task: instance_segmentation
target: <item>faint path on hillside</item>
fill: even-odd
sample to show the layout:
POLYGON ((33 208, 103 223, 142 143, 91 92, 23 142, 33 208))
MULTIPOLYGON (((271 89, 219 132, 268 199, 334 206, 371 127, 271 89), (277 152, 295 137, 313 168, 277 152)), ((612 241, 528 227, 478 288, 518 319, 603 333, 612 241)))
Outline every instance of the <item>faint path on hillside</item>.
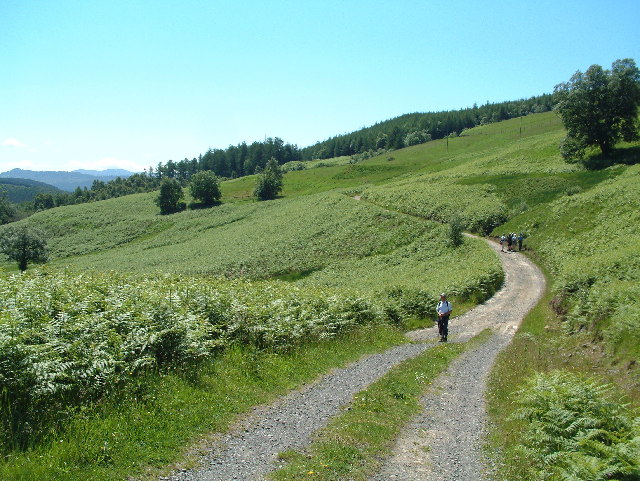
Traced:
MULTIPOLYGON (((208 453, 202 457, 202 466, 193 470, 184 470, 162 479, 174 481, 197 481, 264 480, 267 473, 278 468, 278 453, 291 449, 302 449, 310 443, 312 434, 327 424, 332 416, 339 414, 341 408, 350 402, 354 395, 385 374, 394 366, 405 360, 416 356, 436 344, 419 342, 437 339, 436 328, 431 328, 408 333, 418 343, 394 347, 384 353, 368 356, 342 369, 336 369, 316 382, 293 392, 271 405, 258 408, 216 441, 208 453)), ((483 395, 485 383, 484 378, 498 350, 509 342, 517 325, 541 294, 545 280, 536 268, 520 254, 501 254, 506 274, 505 286, 488 302, 459 317, 452 318, 450 325, 450 341, 464 341, 488 327, 496 329, 496 335, 481 348, 466 356, 448 371, 452 382, 442 384, 442 390, 429 401, 431 409, 440 403, 443 410, 451 408, 471 413, 462 419, 464 426, 444 424, 442 420, 427 419, 427 424, 438 427, 425 438, 423 429, 402 436, 395 454, 388 462, 389 475, 373 479, 425 479, 413 476, 423 468, 414 465, 416 461, 423 461, 414 456, 413 443, 418 442, 433 446, 433 440, 447 435, 445 454, 463 458, 463 463, 474 457, 479 459, 478 441, 467 442, 472 438, 478 440, 481 433, 484 413, 483 395), (468 379, 463 388, 462 378, 463 372, 468 379), (481 360, 478 353, 484 348, 486 352, 481 360), (470 367, 478 367, 478 372, 471 371, 470 367), (461 432, 464 439, 457 439, 461 432), (402 466, 399 472, 394 466, 402 466)), ((431 457, 426 461, 436 466, 440 461, 439 450, 432 446, 431 457)), ((428 479, 483 479, 478 475, 455 477, 436 477, 428 479)), ((471 472, 479 472, 480 465, 475 463, 471 472)), ((453 415, 443 414, 454 419, 453 415)))
MULTIPOLYGON (((450 337, 457 342, 467 340, 485 328, 493 328, 494 334, 489 341, 474 349, 466 352, 452 363, 448 370, 435 381, 429 392, 422 399, 423 411, 403 431, 397 440, 392 454, 371 481, 415 481, 419 480, 440 481, 458 480, 473 481, 487 480, 492 468, 482 454, 482 446, 486 432, 486 406, 485 397, 487 376, 499 351, 509 344, 520 322, 541 297, 545 286, 544 277, 538 268, 524 256, 516 253, 501 253, 498 244, 489 243, 500 256, 506 276, 504 286, 497 294, 484 304, 450 322, 450 337)), ((432 328, 411 332, 410 336, 416 340, 432 338, 438 333, 432 328)))

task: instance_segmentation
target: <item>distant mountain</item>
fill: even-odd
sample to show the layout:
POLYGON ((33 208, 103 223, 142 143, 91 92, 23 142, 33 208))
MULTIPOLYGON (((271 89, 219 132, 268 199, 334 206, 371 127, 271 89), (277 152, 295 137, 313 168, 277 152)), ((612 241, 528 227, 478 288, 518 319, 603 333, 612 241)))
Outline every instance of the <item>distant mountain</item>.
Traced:
POLYGON ((6 192, 9 201, 15 203, 19 203, 33 200, 38 193, 49 193, 54 195, 62 191, 62 190, 52 185, 28 179, 18 178, 0 178, 0 191, 6 192))
POLYGON ((78 187, 83 188, 85 187, 90 188, 95 180, 99 180, 107 182, 118 177, 130 176, 131 172, 118 169, 114 169, 109 171, 76 171, 72 172, 62 171, 36 171, 20 169, 16 168, 4 173, 0 173, 0 178, 13 178, 28 179, 46 183, 69 192, 73 191, 78 187), (103 173, 112 171, 119 172, 115 175, 103 173), (96 172, 96 174, 88 174, 83 172, 96 172), (126 175, 121 174, 120 172, 126 173, 126 175))
POLYGON ((124 178, 131 176, 134 173, 127 170, 121 169, 108 169, 100 171, 94 170, 79 169, 72 171, 75 172, 98 177, 110 176, 114 176, 124 178))

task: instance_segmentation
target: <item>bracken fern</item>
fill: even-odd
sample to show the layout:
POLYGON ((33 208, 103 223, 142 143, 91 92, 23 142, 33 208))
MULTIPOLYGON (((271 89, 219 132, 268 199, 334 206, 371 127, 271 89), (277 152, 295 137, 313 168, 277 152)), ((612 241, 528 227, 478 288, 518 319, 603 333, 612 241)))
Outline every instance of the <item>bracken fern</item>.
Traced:
POLYGON ((640 419, 628 406, 616 401, 614 389, 609 385, 569 373, 557 371, 549 374, 536 374, 523 389, 516 393, 519 409, 513 414, 516 419, 526 420, 528 424, 523 436, 524 444, 521 448, 522 454, 533 462, 530 470, 531 480, 609 480, 630 481, 640 479, 640 419))

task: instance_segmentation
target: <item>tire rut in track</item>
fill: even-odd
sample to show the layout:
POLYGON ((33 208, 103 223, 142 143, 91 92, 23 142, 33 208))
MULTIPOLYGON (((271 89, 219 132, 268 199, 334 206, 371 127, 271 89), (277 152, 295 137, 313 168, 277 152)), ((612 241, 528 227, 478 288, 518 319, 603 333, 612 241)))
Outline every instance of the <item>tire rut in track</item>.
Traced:
MULTIPOLYGON (((312 434, 327 424, 331 417, 339 413, 341 408, 352 400, 353 396, 384 375, 394 366, 423 352, 435 344, 416 343, 395 347, 383 353, 366 357, 343 369, 336 369, 316 382, 291 393, 269 406, 259 408, 232 428, 231 432, 220 437, 207 455, 203 456, 201 468, 184 470, 160 479, 173 481, 264 480, 267 473, 278 468, 278 453, 286 450, 304 448, 310 443, 312 434)), ((487 327, 497 332, 484 346, 487 359, 480 362, 478 357, 473 357, 476 350, 453 363, 463 363, 457 369, 467 373, 471 384, 478 391, 472 396, 476 414, 466 418, 470 423, 473 417, 480 419, 484 416, 484 406, 481 398, 484 391, 484 378, 499 349, 507 344, 524 315, 537 302, 544 285, 544 279, 536 267, 519 254, 502 254, 505 276, 505 285, 492 299, 462 316, 452 318, 449 331, 452 341, 466 341, 487 327), (472 373, 468 368, 476 363, 482 372, 472 373)), ((395 469, 392 465, 402 459, 400 477, 392 472, 385 478, 376 477, 371 479, 425 479, 408 477, 407 466, 412 466, 413 472, 419 473, 422 468, 406 456, 417 450, 402 448, 403 438, 410 436, 408 443, 413 447, 417 439, 408 428, 398 442, 400 459, 397 452, 389 460, 384 469, 395 469)), ((454 374, 451 388, 444 382, 438 395, 444 408, 454 406, 452 399, 468 397, 471 388, 457 392, 462 374, 454 374)), ((408 333, 414 341, 434 340, 437 336, 437 329, 432 328, 408 333)), ((437 451, 430 446, 430 457, 426 460, 427 466, 435 472, 438 461, 437 451)), ((463 431, 470 434, 482 432, 482 425, 475 422, 463 431)), ((467 439, 453 440, 446 443, 453 449, 461 449, 467 439)), ((458 430, 455 426, 449 429, 441 425, 434 433, 448 434, 458 430)), ((432 399, 423 414, 427 415, 437 406, 432 399)), ((428 479, 483 479, 479 477, 456 477, 428 479)), ((424 432, 419 429, 416 435, 425 439, 424 432)), ((472 450, 477 442, 473 441, 470 445, 472 450)), ((444 458, 451 465, 449 455, 444 458)))
MULTIPOLYGON (((466 352, 452 363, 448 370, 435 381, 433 387, 422 399, 423 411, 403 431, 397 440, 393 452, 376 475, 371 477, 371 481, 388 481, 392 480, 413 481, 421 480, 440 481, 458 480, 473 481, 486 480, 492 468, 482 455, 482 445, 486 431, 486 411, 485 394, 487 377, 499 351, 508 345, 519 324, 528 312, 539 300, 544 290, 545 282, 544 277, 538 268, 524 256, 514 253, 501 253, 495 244, 489 243, 501 256, 505 274, 505 285, 492 299, 462 316, 453 319, 449 330, 454 339, 466 340, 489 326, 494 332, 493 336, 480 346, 466 352)), ((435 336, 432 328, 411 333, 412 339, 422 339, 435 336)))
POLYGON ((354 395, 384 375, 390 369, 403 361, 418 355, 434 345, 419 343, 401 345, 381 353, 369 356, 341 369, 336 369, 318 381, 291 393, 270 406, 259 408, 220 439, 209 454, 202 458, 202 465, 199 469, 183 471, 161 479, 175 481, 200 481, 261 480, 269 472, 278 467, 278 454, 289 449, 301 449, 309 444, 313 433, 326 425, 331 418, 340 412, 340 408, 350 402, 354 395))

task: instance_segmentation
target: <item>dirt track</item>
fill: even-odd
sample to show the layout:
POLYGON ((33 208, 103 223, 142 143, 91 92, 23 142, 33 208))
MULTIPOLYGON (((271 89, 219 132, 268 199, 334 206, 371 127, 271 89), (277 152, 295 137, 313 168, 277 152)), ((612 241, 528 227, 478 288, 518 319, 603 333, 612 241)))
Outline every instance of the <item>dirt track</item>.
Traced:
MULTIPOLYGON (((539 300, 544 290, 545 280, 539 269, 524 256, 514 253, 502 253, 496 244, 490 243, 501 257, 506 276, 503 288, 489 301, 458 318, 454 318, 449 326, 450 338, 455 341, 467 340, 484 329, 489 327, 495 332, 490 340, 477 348, 467 352, 454 362, 446 372, 437 379, 429 393, 422 399, 423 411, 403 432, 397 441, 391 457, 386 460, 382 469, 371 481, 401 480, 405 481, 422 480, 436 481, 447 480, 479 481, 487 479, 487 474, 492 468, 482 457, 482 445, 486 428, 486 409, 484 396, 487 376, 499 351, 509 343, 519 324, 526 314, 539 300)), ((411 332, 410 337, 416 340, 436 337, 437 333, 434 328, 411 332)))
MULTIPOLYGON (((492 299, 462 316, 450 319, 449 340, 453 342, 465 341, 486 328, 491 328, 495 333, 489 341, 455 361, 451 368, 437 380, 438 387, 423 399, 425 410, 402 434, 392 455, 378 474, 372 480, 412 480, 416 479, 443 480, 481 480, 483 468, 480 447, 484 426, 485 409, 484 402, 485 379, 498 351, 508 344, 520 322, 541 296, 545 281, 538 268, 520 254, 501 254, 495 244, 490 243, 501 257, 506 275, 504 286, 492 299)), ((418 342, 437 338, 436 327, 408 333, 418 343, 395 347, 381 354, 366 357, 343 369, 337 369, 315 383, 292 393, 270 406, 260 408, 220 440, 203 459, 201 468, 177 473, 166 479, 174 481, 217 480, 263 480, 268 472, 278 467, 278 453, 290 449, 301 449, 309 443, 313 432, 321 428, 349 402, 355 394, 385 374, 393 366, 424 351, 435 344, 418 342)))

